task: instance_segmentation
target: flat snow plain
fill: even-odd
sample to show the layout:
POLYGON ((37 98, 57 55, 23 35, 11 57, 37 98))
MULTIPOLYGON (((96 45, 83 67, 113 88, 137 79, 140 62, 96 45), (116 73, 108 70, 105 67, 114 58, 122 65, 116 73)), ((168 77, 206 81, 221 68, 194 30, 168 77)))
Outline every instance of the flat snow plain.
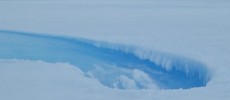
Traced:
POLYGON ((230 80, 229 76, 230 70, 230 45, 230 17, 230 2, 224 1, 209 1, 205 0, 201 1, 136 1, 102 1, 98 2, 94 1, 56 1, 52 0, 48 1, 0 1, 0 30, 6 30, 17 31, 55 35, 66 37, 72 37, 89 39, 114 44, 119 44, 135 46, 144 50, 139 52, 139 57, 150 58, 144 54, 148 51, 153 52, 157 51, 179 56, 181 56, 199 61, 203 63, 212 71, 212 75, 211 79, 205 87, 186 89, 180 89, 166 90, 162 89, 126 90, 114 89, 103 86, 97 79, 85 77, 83 72, 77 67, 64 63, 49 63, 42 61, 34 61, 10 59, 2 59, 0 62, 0 100, 7 100, 17 99, 30 100, 61 100, 65 99, 70 100, 74 100, 78 99, 83 100, 95 99, 97 100, 118 99, 125 100, 129 99, 140 100, 149 100, 182 99, 195 100, 199 99, 220 100, 226 100, 230 99, 230 80))

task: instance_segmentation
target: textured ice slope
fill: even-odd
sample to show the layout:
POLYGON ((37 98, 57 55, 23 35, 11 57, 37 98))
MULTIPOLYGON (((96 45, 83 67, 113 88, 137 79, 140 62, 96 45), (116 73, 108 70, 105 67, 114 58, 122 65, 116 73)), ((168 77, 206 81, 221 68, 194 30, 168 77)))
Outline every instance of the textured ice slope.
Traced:
POLYGON ((137 48, 125 46, 121 46, 111 45, 111 47, 118 47, 116 48, 109 48, 109 44, 86 40, 80 39, 75 39, 58 37, 41 35, 32 34, 19 32, 0 31, 0 45, 1 43, 0 52, 0 59, 20 59, 37 60, 41 60, 49 62, 66 62, 71 64, 77 66, 91 77, 95 77, 103 84, 110 87, 123 89, 130 88, 142 89, 151 88, 156 88, 156 86, 160 88, 167 89, 188 88, 205 86, 210 78, 210 75, 206 66, 201 63, 200 62, 185 58, 154 52, 146 53, 141 53, 137 52, 137 48), (146 54, 151 56, 153 58, 156 56, 154 60, 147 57, 146 54))

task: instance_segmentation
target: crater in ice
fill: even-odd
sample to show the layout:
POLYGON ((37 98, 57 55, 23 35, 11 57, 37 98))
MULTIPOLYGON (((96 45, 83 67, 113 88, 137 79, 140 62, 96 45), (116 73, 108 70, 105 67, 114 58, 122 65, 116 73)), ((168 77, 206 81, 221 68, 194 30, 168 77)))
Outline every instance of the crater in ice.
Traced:
POLYGON ((207 67, 203 64, 197 61, 182 57, 172 56, 173 55, 158 53, 153 51, 149 52, 140 49, 127 46, 123 46, 119 47, 112 44, 104 43, 81 39, 77 39, 55 36, 42 35, 36 34, 19 32, 7 31, 0 31, 0 59, 19 59, 38 60, 42 60, 48 62, 66 62, 79 67, 88 77, 92 77, 97 79, 104 85, 112 88, 127 89, 148 89, 152 88, 169 89, 177 89, 181 88, 186 89, 194 87, 201 87, 205 86, 210 79, 210 75, 207 67))

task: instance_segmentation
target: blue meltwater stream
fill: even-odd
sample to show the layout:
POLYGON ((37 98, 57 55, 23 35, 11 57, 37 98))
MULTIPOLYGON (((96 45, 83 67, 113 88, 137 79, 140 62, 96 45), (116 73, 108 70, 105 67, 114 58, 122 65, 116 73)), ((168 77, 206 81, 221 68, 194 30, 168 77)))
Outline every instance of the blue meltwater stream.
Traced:
POLYGON ((161 89, 177 89, 181 88, 186 89, 194 87, 199 87, 206 86, 208 81, 207 76, 208 70, 205 66, 197 64, 192 73, 189 73, 182 70, 178 70, 176 65, 171 70, 167 70, 163 67, 147 59, 141 59, 137 56, 132 53, 125 52, 121 50, 95 46, 94 43, 91 43, 92 41, 85 42, 79 39, 67 38, 57 36, 53 36, 33 34, 20 32, 4 31, 0 31, 0 59, 13 59, 36 60, 40 60, 48 62, 53 63, 59 62, 68 63, 80 68, 83 72, 88 73, 87 76, 96 78, 104 85, 109 87, 114 88, 126 89, 129 85, 128 80, 135 83, 136 89, 147 89, 152 87, 148 85, 154 84, 161 89), (138 74, 135 76, 133 72, 134 70, 138 70, 139 73, 146 74, 143 76, 138 74), (136 78, 137 75, 142 77, 136 78))

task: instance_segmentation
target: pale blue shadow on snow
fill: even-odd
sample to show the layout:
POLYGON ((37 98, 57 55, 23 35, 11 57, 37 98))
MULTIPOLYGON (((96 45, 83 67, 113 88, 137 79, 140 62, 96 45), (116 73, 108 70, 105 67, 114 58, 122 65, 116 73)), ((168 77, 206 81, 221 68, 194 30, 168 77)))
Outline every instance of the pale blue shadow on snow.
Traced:
MULTIPOLYGON (((74 65, 78 67, 85 72, 92 70, 95 65, 100 66, 106 70, 111 68, 106 65, 111 65, 117 67, 118 70, 114 71, 110 71, 109 73, 105 74, 106 76, 100 75, 100 70, 97 75, 93 76, 98 79, 102 84, 109 87, 113 87, 114 82, 118 76, 123 74, 128 75, 125 71, 119 70, 119 68, 131 70, 136 69, 140 70, 148 74, 157 86, 162 89, 176 89, 181 88, 186 89, 194 87, 201 87, 206 85, 209 79, 207 79, 206 74, 209 71, 201 65, 202 72, 201 74, 198 70, 190 74, 185 72, 175 69, 176 67, 169 71, 168 71, 161 66, 157 65, 149 60, 143 60, 131 53, 124 52, 121 50, 117 50, 108 48, 98 47, 89 42, 84 42, 78 39, 65 38, 56 36, 50 36, 34 34, 20 32, 6 31, 0 31, 0 59, 17 59, 36 60, 40 60, 53 63, 58 62, 63 62, 68 63, 74 65)), ((146 87, 139 85, 140 90, 146 87)), ((117 87, 121 89, 124 89, 124 87, 117 87)))

